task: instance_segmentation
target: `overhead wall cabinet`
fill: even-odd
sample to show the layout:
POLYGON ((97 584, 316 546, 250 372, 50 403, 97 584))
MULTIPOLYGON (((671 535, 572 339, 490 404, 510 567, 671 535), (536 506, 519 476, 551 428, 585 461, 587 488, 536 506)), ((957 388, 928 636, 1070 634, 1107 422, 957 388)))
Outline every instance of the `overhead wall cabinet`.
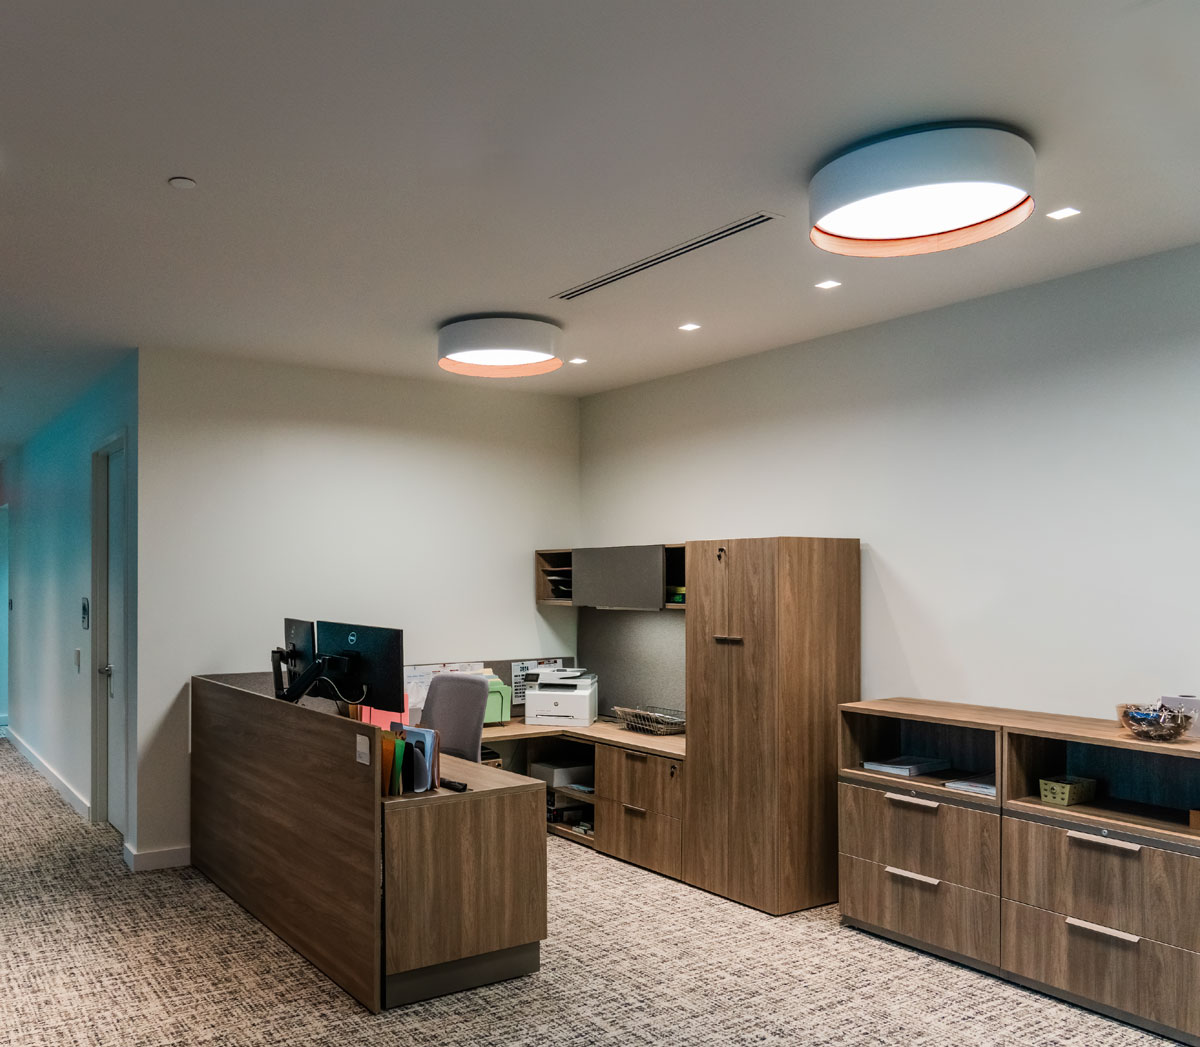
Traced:
POLYGON ((843 922, 915 945, 1197 1046, 1200 1041, 1200 914, 1200 829, 1189 825, 1189 812, 1200 808, 1200 739, 1165 744, 1138 740, 1111 721, 904 699, 889 699, 846 706, 842 712, 840 788, 841 907, 843 922), (1097 780, 1096 798, 1067 807, 1045 803, 1039 795, 1039 780, 1068 774, 1097 780), (942 772, 905 779, 866 770, 861 764, 902 754, 941 757, 952 765, 942 772), (963 793, 946 782, 989 773, 996 774, 996 796, 963 793))
POLYGON ((686 589, 684 545, 676 544, 539 550, 535 552, 535 600, 541 604, 590 607, 613 610, 684 610, 686 589))
POLYGON ((688 542, 686 567, 688 598, 686 668, 688 774, 684 784, 683 879, 691 884, 776 915, 836 900, 836 740, 838 703, 858 697, 860 682, 860 552, 858 539, 777 538, 688 542))

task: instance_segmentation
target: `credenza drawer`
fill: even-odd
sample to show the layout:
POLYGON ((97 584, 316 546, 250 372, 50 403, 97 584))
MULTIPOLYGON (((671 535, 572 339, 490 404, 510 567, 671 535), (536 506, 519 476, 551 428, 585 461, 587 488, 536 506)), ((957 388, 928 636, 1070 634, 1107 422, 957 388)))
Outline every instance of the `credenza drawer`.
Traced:
POLYGON ((987 893, 1000 893, 1000 813, 984 812, 921 796, 911 796, 898 787, 894 790, 876 789, 841 783, 839 787, 839 851, 883 865, 898 867, 987 893))
POLYGON ((1002 904, 1002 965, 1005 971, 1064 992, 1195 1035, 1200 1034, 1200 1000, 1195 987, 1200 984, 1200 955, 1103 925, 1006 900, 1002 904))
POLYGON ((683 762, 609 745, 597 744, 595 759, 595 794, 599 798, 630 804, 648 811, 679 819, 682 814, 682 788, 683 762))
POLYGON ((600 851, 677 879, 681 877, 682 853, 682 820, 653 812, 637 805, 598 798, 595 805, 595 822, 594 839, 595 847, 600 851))
POLYGON ((841 853, 839 857, 841 913, 846 918, 997 967, 1000 960, 1000 902, 997 895, 977 891, 900 867, 882 865, 841 853))
POLYGON ((1105 836, 1099 828, 1081 827, 1067 829, 1007 816, 1003 820, 1004 860, 1003 897, 1200 953, 1200 858, 1105 836))

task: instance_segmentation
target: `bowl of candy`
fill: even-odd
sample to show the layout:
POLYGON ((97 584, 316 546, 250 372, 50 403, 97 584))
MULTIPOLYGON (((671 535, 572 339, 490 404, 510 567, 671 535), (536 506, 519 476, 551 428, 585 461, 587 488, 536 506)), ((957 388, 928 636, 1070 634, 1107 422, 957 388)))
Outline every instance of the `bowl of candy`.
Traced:
POLYGON ((1117 712, 1120 723, 1137 737, 1154 741, 1174 741, 1190 729, 1195 719, 1195 713, 1189 710, 1170 706, 1160 701, 1148 704, 1131 703, 1118 705, 1117 712))

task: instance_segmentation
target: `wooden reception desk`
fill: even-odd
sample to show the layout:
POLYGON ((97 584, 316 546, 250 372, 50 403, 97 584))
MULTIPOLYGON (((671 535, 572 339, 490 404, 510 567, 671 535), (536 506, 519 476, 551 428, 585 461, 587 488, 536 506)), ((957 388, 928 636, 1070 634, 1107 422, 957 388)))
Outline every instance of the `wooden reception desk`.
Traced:
POLYGON ((372 1011, 537 971, 546 930, 545 785, 542 781, 443 756, 442 776, 469 784, 467 793, 441 791, 387 798, 380 795, 380 730, 374 726, 295 706, 272 698, 270 673, 192 677, 191 850, 193 864, 231 897, 372 1011))

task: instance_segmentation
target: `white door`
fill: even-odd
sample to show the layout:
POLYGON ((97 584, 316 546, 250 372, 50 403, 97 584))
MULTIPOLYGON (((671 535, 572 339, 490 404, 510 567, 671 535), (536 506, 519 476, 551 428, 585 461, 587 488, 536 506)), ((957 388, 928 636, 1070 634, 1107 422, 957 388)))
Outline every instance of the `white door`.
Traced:
POLYGON ((126 830, 127 797, 126 772, 127 675, 125 624, 125 491, 126 479, 124 450, 110 454, 108 461, 108 525, 107 618, 108 686, 107 768, 108 822, 124 836, 126 830))

